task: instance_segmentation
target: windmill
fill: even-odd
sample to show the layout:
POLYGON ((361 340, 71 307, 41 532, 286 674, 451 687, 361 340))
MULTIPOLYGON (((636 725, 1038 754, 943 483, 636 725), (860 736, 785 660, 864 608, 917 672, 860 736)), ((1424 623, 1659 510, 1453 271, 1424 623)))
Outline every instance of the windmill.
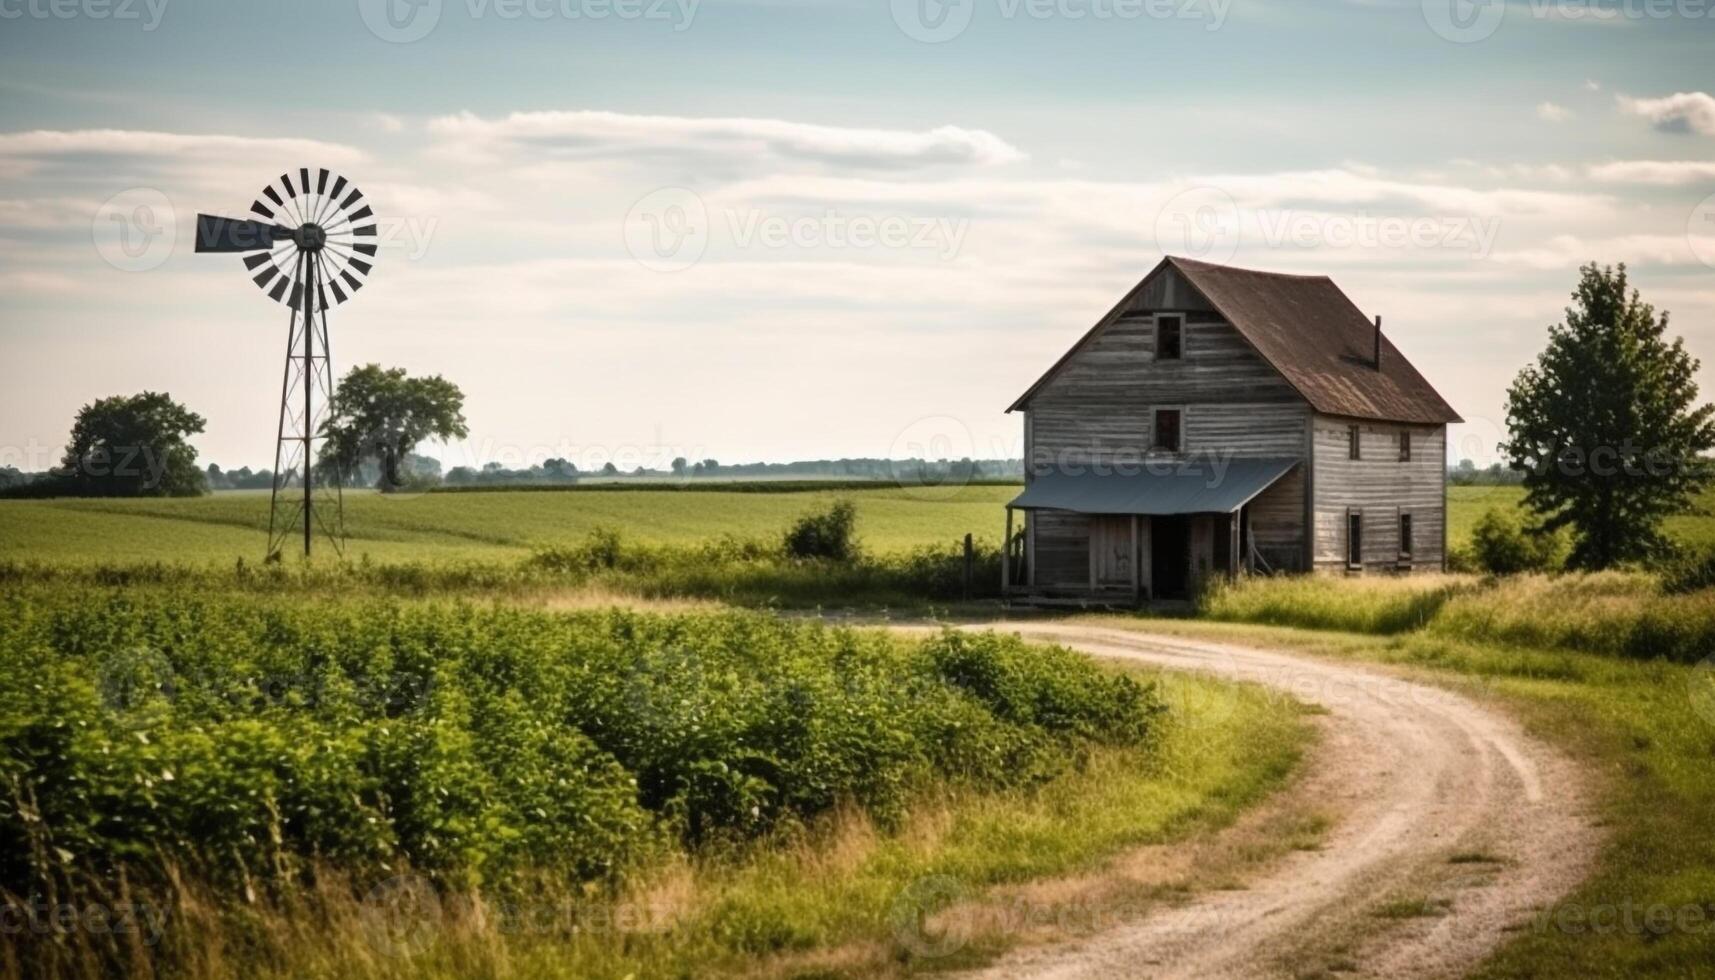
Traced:
POLYGON ((373 213, 357 187, 326 169, 301 168, 268 185, 250 207, 251 215, 242 219, 198 214, 195 251, 239 254, 254 282, 271 298, 290 309, 286 359, 283 373, 268 538, 268 561, 279 561, 290 539, 301 529, 303 553, 308 558, 317 527, 329 538, 337 553, 344 553, 343 502, 337 472, 316 478, 314 446, 328 417, 334 386, 327 327, 327 309, 351 298, 369 274, 376 251, 377 230, 373 213))

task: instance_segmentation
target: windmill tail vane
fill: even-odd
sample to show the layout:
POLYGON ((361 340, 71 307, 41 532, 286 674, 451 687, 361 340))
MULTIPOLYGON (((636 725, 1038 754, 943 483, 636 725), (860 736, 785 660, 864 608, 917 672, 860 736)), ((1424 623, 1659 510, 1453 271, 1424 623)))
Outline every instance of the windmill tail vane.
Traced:
POLYGON ((238 254, 252 280, 271 299, 287 305, 290 311, 277 434, 267 559, 276 562, 299 535, 306 558, 319 531, 340 555, 344 553, 343 496, 336 466, 316 473, 316 442, 325 444, 335 388, 328 336, 327 310, 350 299, 368 278, 377 249, 377 228, 374 213, 356 186, 326 169, 300 168, 265 186, 245 218, 198 214, 195 251, 238 254))

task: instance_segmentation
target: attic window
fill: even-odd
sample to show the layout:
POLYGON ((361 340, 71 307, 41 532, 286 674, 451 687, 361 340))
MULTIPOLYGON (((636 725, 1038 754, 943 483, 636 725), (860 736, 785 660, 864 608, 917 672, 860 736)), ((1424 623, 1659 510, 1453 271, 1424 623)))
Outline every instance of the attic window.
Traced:
POLYGON ((1361 428, 1357 425, 1349 425, 1348 430, 1348 442, 1349 460, 1361 460, 1361 428))
POLYGON ((1410 463, 1412 456, 1410 431, 1402 430, 1399 434, 1399 462, 1406 463, 1410 463))
POLYGON ((1155 320, 1156 331, 1155 342, 1155 356, 1157 360, 1179 360, 1182 354, 1183 315, 1158 315, 1155 320))

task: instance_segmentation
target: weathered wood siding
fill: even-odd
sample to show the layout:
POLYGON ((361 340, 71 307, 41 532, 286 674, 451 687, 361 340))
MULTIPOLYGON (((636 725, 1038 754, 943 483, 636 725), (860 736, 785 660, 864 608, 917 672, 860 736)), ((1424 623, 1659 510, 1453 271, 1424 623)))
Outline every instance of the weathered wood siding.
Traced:
POLYGON ((1251 541, 1270 571, 1305 571, 1305 538, 1303 532, 1305 523, 1307 478, 1305 466, 1300 465, 1263 492, 1248 507, 1251 541))
MULTIPOLYGON (((1306 458, 1311 411, 1279 373, 1170 269, 1145 286, 1122 313, 1069 358, 1028 403, 1026 425, 1030 473, 1106 464, 1119 471, 1148 457, 1153 435, 1152 409, 1173 407, 1182 411, 1182 448, 1188 454, 1218 453, 1230 457, 1306 458), (1159 361, 1154 357, 1156 312, 1184 313, 1181 359, 1159 361)), ((1252 511, 1253 535, 1275 568, 1302 570, 1305 551, 1306 485, 1301 467, 1259 498, 1252 511)), ((1076 515, 1037 513, 1028 525, 1037 558, 1035 586, 1052 588, 1088 585, 1088 526, 1076 515)))
POLYGON ((1444 560, 1446 426, 1404 425, 1316 415, 1314 419, 1314 560, 1317 570, 1343 570, 1347 568, 1347 515, 1350 510, 1362 511, 1362 566, 1368 570, 1439 570, 1444 560), (1413 546, 1409 562, 1401 562, 1399 531, 1401 513, 1411 513, 1413 546), (1410 462, 1398 461, 1399 432, 1409 431, 1413 442, 1410 462), (1361 459, 1349 459, 1349 425, 1359 425, 1361 459))
POLYGON ((1034 537, 1034 561, 1030 585, 1040 588, 1084 588, 1089 584, 1089 516, 1081 514, 1046 510, 1029 512, 1029 531, 1034 537))

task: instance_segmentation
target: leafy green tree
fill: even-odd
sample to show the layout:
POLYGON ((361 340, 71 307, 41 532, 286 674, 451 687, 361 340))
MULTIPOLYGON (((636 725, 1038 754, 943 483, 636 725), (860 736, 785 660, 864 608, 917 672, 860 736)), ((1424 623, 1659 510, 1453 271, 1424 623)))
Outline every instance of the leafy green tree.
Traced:
POLYGON ((1523 471, 1527 503, 1547 533, 1569 527, 1575 540, 1567 563, 1577 568, 1598 569, 1662 555, 1668 546, 1659 529, 1662 518, 1687 507, 1711 476, 1706 454, 1715 447, 1715 406, 1697 404, 1696 361, 1684 348, 1682 338, 1666 339, 1668 313, 1659 314, 1628 286, 1625 266, 1602 268, 1593 263, 1584 267, 1564 322, 1550 327, 1547 348, 1514 381, 1508 392, 1509 442, 1503 447, 1513 468, 1523 471))
POLYGON ((196 465, 197 451, 187 442, 189 436, 204 432, 205 419, 162 393, 146 391, 134 396, 112 396, 84 406, 77 414, 55 482, 71 494, 93 496, 196 496, 205 490, 205 473, 196 465))
POLYGON ((450 439, 469 435, 462 409, 464 397, 458 386, 440 376, 410 378, 404 369, 369 364, 353 369, 342 379, 332 401, 330 418, 325 427, 324 462, 347 476, 358 472, 365 460, 374 460, 381 470, 378 484, 384 492, 402 488, 413 480, 403 465, 419 442, 429 438, 450 439))

